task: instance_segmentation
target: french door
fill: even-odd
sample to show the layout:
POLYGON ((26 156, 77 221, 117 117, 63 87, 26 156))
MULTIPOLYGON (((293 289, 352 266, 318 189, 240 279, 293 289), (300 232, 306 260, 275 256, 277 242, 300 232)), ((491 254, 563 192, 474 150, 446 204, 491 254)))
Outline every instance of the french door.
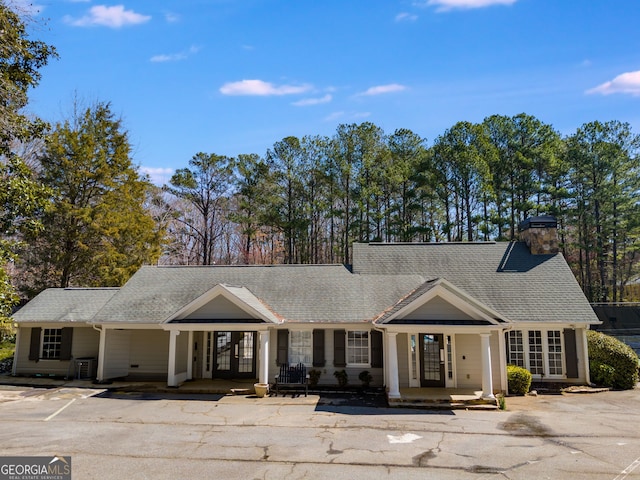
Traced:
POLYGON ((212 364, 213 368, 212 378, 256 378, 256 351, 255 332, 217 331, 213 333, 213 360, 212 364))
POLYGON ((421 368, 420 379, 421 387, 445 387, 445 374, 444 335, 440 334, 420 334, 421 352, 421 368))

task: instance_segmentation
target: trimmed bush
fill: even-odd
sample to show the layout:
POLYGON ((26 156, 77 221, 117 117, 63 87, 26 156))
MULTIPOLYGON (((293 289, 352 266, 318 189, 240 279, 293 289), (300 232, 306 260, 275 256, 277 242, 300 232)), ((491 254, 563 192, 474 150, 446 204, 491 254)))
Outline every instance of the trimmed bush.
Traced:
POLYGON ((595 331, 587 331, 590 371, 591 379, 595 384, 622 390, 635 388, 638 381, 638 372, 639 360, 637 355, 632 348, 615 338, 595 331))
POLYGON ((529 392, 532 380, 532 374, 524 368, 514 365, 508 365, 507 368, 508 390, 510 395, 524 395, 529 392))

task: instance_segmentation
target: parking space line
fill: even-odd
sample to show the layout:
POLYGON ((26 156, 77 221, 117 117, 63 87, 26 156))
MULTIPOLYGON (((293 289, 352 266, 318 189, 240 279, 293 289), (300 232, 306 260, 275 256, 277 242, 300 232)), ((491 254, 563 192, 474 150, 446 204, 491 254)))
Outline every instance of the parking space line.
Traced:
POLYGON ((65 405, 45 419, 44 420, 44 421, 48 421, 56 416, 72 404, 76 399, 75 398, 71 400, 65 405))
POLYGON ((630 474, 639 466, 640 466, 640 457, 639 457, 622 471, 614 480, 622 480, 624 479, 630 474))

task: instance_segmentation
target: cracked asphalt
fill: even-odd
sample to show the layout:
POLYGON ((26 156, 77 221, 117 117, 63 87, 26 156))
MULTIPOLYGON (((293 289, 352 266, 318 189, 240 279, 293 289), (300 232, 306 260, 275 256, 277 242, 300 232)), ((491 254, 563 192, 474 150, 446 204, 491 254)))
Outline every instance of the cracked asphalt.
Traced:
POLYGON ((385 478, 402 479, 425 478, 452 479, 603 479, 620 480, 640 478, 640 390, 591 394, 569 394, 507 399, 507 411, 430 411, 363 405, 335 398, 328 401, 312 396, 255 398, 242 396, 119 393, 77 388, 38 389, 0 386, 1 455, 71 455, 73 479, 196 479, 358 479, 385 478))

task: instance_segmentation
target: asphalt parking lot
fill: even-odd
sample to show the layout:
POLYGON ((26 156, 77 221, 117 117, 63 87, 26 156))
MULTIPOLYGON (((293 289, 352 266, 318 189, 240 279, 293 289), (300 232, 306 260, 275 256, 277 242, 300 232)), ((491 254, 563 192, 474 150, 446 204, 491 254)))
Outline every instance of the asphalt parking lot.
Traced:
POLYGON ((243 396, 158 394, 129 392, 109 392, 99 389, 65 388, 49 389, 0 386, 0 444, 4 455, 70 455, 73 459, 73 479, 138 478, 314 479, 407 478, 477 479, 481 478, 520 479, 556 478, 625 480, 640 477, 640 391, 507 398, 507 411, 440 411, 392 409, 379 405, 359 404, 352 399, 310 397, 258 398, 243 396))

